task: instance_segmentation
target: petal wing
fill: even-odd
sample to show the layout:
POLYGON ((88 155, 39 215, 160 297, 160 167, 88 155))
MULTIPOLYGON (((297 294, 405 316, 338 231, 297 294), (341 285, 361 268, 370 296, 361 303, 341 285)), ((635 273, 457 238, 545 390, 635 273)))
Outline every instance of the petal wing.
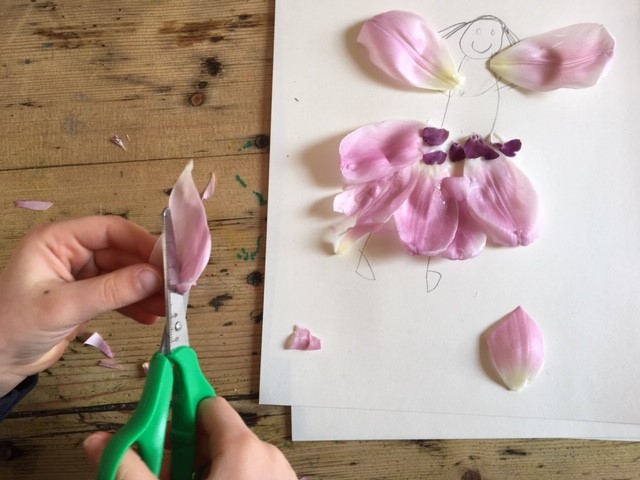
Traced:
POLYGON ((496 54, 489 62, 489 68, 506 82, 533 91, 545 91, 560 88, 584 88, 594 85, 609 68, 615 52, 615 39, 604 26, 592 23, 583 23, 569 26, 527 38, 496 54))
POLYGON ((371 61, 385 73, 405 86, 412 86, 420 88, 438 90, 450 90, 462 83, 454 63, 441 37, 426 22, 423 18, 410 12, 398 11, 390 11, 378 15, 365 22, 357 39, 368 51, 371 61))

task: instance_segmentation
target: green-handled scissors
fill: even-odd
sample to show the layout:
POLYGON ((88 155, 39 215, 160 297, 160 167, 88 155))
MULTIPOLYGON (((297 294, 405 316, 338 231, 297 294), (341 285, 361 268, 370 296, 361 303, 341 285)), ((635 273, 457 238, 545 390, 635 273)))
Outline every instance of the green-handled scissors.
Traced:
POLYGON ((170 210, 166 208, 163 213, 163 246, 164 282, 167 320, 159 352, 155 353, 151 361, 144 389, 139 403, 131 418, 112 438, 107 445, 101 458, 98 474, 98 480, 113 480, 126 451, 135 444, 142 459, 154 474, 159 475, 162 464, 168 415, 173 398, 171 433, 171 480, 189 480, 193 478, 196 446, 197 408, 202 399, 216 396, 215 391, 202 372, 195 352, 189 345, 187 320, 186 315, 189 293, 180 294, 175 289, 176 269, 175 240, 170 210))

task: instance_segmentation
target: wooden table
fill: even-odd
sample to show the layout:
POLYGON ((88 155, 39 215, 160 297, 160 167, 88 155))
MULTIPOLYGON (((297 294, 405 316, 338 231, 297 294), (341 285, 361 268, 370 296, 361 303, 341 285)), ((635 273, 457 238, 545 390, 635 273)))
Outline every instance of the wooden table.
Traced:
MULTIPOLYGON (((310 479, 623 479, 640 478, 640 446, 636 443, 555 440, 419 441, 294 443, 290 440, 289 409, 258 405, 268 166, 274 2, 266 0, 158 1, 0 0, 0 207, 3 217, 0 239, 0 264, 4 264, 22 235, 35 224, 85 215, 121 215, 157 234, 160 229, 160 212, 167 200, 167 192, 188 160, 195 158, 195 179, 203 188, 211 171, 218 175, 217 193, 205 204, 214 241, 212 258, 198 287, 193 291, 190 329, 204 369, 220 394, 226 396, 260 437, 282 449, 298 473, 310 479), (14 208, 14 199, 52 200, 55 206, 42 212, 14 208), (109 141, 115 133, 124 140, 126 151, 109 141)), ((138 399, 145 380, 140 366, 157 348, 162 326, 141 326, 114 313, 92 320, 91 328, 102 333, 111 344, 123 369, 114 371, 97 365, 100 353, 75 341, 58 364, 40 375, 40 384, 0 427, 0 479, 40 479, 93 478, 93 469, 83 457, 81 442, 93 430, 117 430, 128 418, 138 399)))

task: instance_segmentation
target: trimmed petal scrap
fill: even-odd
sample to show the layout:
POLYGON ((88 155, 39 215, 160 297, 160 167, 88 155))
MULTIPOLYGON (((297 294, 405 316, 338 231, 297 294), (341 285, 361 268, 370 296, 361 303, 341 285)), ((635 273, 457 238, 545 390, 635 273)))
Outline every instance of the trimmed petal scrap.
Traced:
POLYGON ((364 23, 357 39, 368 51, 372 63, 389 76, 404 85, 433 90, 451 90, 463 82, 458 74, 453 60, 449 54, 443 39, 419 16, 409 12, 395 10, 377 15, 364 23))
POLYGON ((526 175, 504 156, 500 155, 496 160, 486 161, 478 159, 465 161, 464 174, 470 180, 469 193, 467 199, 469 210, 472 216, 484 229, 490 241, 499 245, 509 246, 528 245, 538 238, 540 234, 540 204, 536 190, 526 175))
POLYGON ((285 349, 304 350, 317 350, 321 349, 321 340, 317 337, 311 334, 310 330, 304 327, 298 326, 296 325, 292 334, 287 339, 285 343, 285 349))
POLYGON ((614 57, 615 47, 615 39, 604 26, 592 23, 581 23, 558 29, 525 39, 498 53, 489 62, 489 68, 504 81, 531 91, 546 91, 561 88, 585 88, 596 84, 603 74, 607 72, 614 57))
POLYGON ((517 391, 528 385, 542 369, 544 364, 544 344, 542 334, 537 324, 525 310, 520 306, 504 318, 492 332, 487 335, 487 342, 491 359, 497 371, 509 389, 517 391))
POLYGON ((99 349, 103 354, 109 358, 114 358, 114 355, 109 345, 104 339, 98 332, 94 332, 93 334, 86 339, 82 344, 92 346, 99 349))

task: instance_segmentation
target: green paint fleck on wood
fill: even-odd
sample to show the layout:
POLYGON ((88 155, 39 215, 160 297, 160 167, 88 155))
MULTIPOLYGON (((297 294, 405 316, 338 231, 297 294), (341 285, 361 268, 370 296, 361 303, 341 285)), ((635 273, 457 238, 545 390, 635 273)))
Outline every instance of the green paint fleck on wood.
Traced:
POLYGON ((256 191, 253 191, 253 193, 257 198, 259 202, 260 206, 264 206, 268 203, 267 202, 263 195, 260 193, 256 191))
POLYGON ((236 253, 236 257, 240 260, 247 261, 252 260, 256 260, 260 250, 261 236, 257 237, 255 250, 251 252, 247 251, 244 247, 240 249, 240 251, 236 253))
POLYGON ((247 186, 246 182, 239 176, 241 175, 236 175, 235 180, 244 188, 248 187, 247 186))
POLYGON ((255 144, 253 140, 249 140, 245 142, 245 144, 237 151, 242 151, 255 146, 255 144))

